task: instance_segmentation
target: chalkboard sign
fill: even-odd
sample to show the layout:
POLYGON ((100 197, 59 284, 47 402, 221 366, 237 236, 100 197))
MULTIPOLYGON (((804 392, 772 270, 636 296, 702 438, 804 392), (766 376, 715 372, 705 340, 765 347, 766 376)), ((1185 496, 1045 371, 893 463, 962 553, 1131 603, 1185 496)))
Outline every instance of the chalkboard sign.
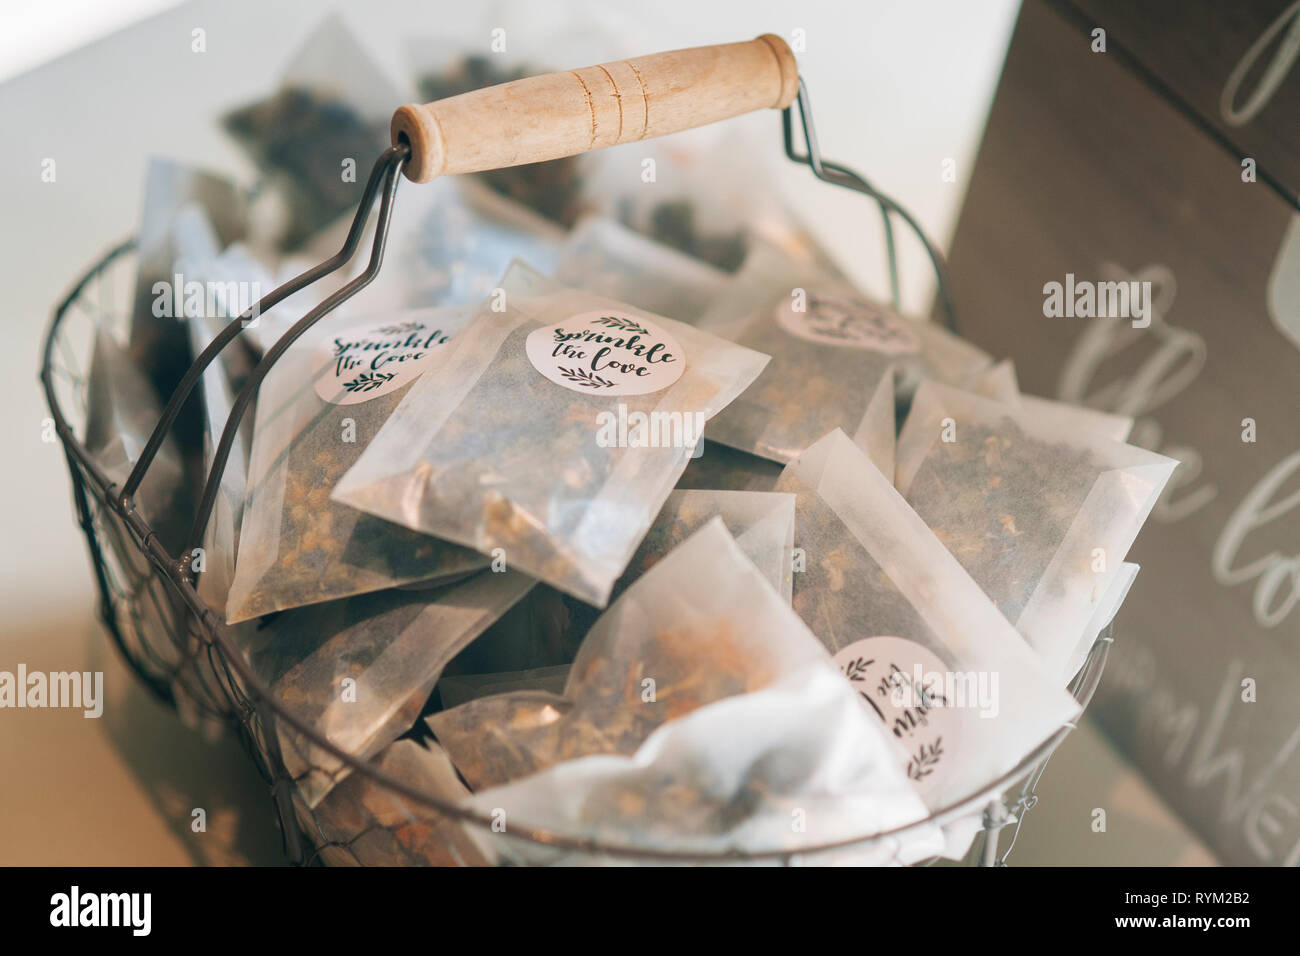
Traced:
POLYGON ((1227 863, 1300 864, 1300 205, 1300 64, 1288 69, 1300 45, 1300 6, 1282 0, 1249 4, 1028 0, 1022 9, 950 257, 963 332, 983 348, 1015 358, 1022 388, 1137 416, 1134 441, 1183 461, 1131 555, 1143 568, 1116 625, 1116 646, 1092 712, 1167 800, 1227 863), (1126 317, 1072 318, 1045 308, 1045 286, 1069 282, 1136 282, 1150 297, 1150 323, 1126 317))

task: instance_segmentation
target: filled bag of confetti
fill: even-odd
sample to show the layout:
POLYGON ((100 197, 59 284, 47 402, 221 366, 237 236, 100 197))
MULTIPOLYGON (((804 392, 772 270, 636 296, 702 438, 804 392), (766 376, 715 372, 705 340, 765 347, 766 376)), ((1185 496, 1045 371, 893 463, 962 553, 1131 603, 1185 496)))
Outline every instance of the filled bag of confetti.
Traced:
POLYGON ((929 381, 920 386, 899 439, 895 483, 902 495, 1062 682, 1068 679, 1072 657, 1098 607, 1121 569, 1125 556, 1178 463, 1174 460, 1112 439, 1095 430, 1063 426, 1054 414, 1042 415, 1034 407, 1018 407, 929 381))
POLYGON ((463 330, 439 354, 334 491, 335 500, 391 522, 492 555, 578 599, 601 608, 700 441, 705 422, 751 384, 767 357, 685 325, 587 292, 563 288, 518 265, 504 280, 500 295, 486 299, 463 330))

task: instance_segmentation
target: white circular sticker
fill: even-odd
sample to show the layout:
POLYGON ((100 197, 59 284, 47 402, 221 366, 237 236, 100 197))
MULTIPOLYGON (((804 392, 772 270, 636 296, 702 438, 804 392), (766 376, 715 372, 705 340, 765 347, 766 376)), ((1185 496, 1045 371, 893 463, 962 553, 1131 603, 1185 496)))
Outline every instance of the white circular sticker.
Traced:
POLYGON ((426 322, 413 320, 396 322, 343 332, 322 341, 317 350, 314 384, 317 394, 325 401, 341 405, 359 404, 389 393, 414 381, 425 369, 438 347, 449 340, 450 335, 426 322))
POLYGON ((867 706, 878 717, 901 748, 901 758, 907 775, 923 795, 941 780, 958 743, 961 721, 961 712, 950 671, 934 653, 918 643, 896 636, 878 636, 857 641, 840 650, 834 657, 835 663, 852 683, 867 706))
POLYGON ((556 324, 536 329, 526 339, 526 353, 533 366, 549 380, 568 389, 588 394, 637 395, 652 393, 674 385, 686 368, 686 355, 678 342, 665 330, 647 319, 609 310, 580 313, 556 324))
POLYGON ((818 343, 868 349, 892 355, 916 353, 920 348, 919 338, 906 322, 885 307, 851 296, 834 293, 807 292, 805 301, 799 302, 806 307, 797 310, 794 296, 777 307, 775 317, 780 327, 794 336, 818 343))

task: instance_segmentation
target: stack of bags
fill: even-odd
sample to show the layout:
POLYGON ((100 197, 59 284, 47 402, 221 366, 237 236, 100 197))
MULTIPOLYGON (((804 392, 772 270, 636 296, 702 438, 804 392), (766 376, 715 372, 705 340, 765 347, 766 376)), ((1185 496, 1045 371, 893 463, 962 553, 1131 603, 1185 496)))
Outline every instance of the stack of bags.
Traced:
MULTIPOLYGON (((1079 713, 1065 686, 1124 597, 1137 569, 1123 560, 1176 462, 1125 443, 1130 420, 1020 394, 1013 369, 954 336, 870 300, 823 262, 796 227, 719 239, 664 225, 689 220, 689 197, 673 196, 650 218, 580 215, 616 205, 570 171, 525 168, 514 174, 402 190, 384 272, 372 287, 296 341, 260 385, 254 414, 241 427, 201 549, 200 593, 279 703, 331 742, 419 790, 493 821, 475 827, 400 797, 284 726, 275 729, 306 831, 330 862, 450 864, 616 862, 635 858, 525 840, 533 828, 667 860, 673 854, 748 854, 813 862, 902 863, 964 854, 980 821, 925 824, 931 812, 981 792, 1079 713)), ((228 121, 268 174, 255 197, 222 179, 159 160, 150 168, 131 341, 105 344, 92 376, 106 403, 130 409, 138 445, 182 369, 226 322, 311 258, 329 255, 358 192, 335 188, 341 157, 365 167, 387 144, 370 103, 402 100, 358 96, 343 60, 363 54, 331 23, 298 59, 329 61, 352 92, 298 78, 228 121), (199 293, 179 312, 156 307, 179 275, 199 293)), ((193 497, 249 367, 277 336, 329 290, 313 287, 257 319, 210 369, 158 480, 141 490, 141 509, 161 523, 193 497)), ((455 91, 474 70, 461 65, 429 88, 455 91)), ((129 446, 92 449, 130 462, 129 446)), ((174 552, 192 543, 169 531, 174 552)))

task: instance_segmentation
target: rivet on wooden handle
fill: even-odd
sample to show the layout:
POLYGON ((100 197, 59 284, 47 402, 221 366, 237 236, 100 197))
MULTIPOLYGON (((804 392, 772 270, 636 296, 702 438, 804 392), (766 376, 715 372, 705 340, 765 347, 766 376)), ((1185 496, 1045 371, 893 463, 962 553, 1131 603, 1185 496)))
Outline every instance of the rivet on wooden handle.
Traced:
POLYGON ((787 44, 778 36, 767 34, 750 41, 671 51, 579 69, 522 79, 425 104, 409 104, 396 111, 391 126, 393 144, 408 142, 412 151, 404 173, 414 182, 427 182, 438 176, 481 171, 560 158, 592 150, 681 131, 765 108, 786 108, 795 98, 798 87, 797 65, 787 44))

